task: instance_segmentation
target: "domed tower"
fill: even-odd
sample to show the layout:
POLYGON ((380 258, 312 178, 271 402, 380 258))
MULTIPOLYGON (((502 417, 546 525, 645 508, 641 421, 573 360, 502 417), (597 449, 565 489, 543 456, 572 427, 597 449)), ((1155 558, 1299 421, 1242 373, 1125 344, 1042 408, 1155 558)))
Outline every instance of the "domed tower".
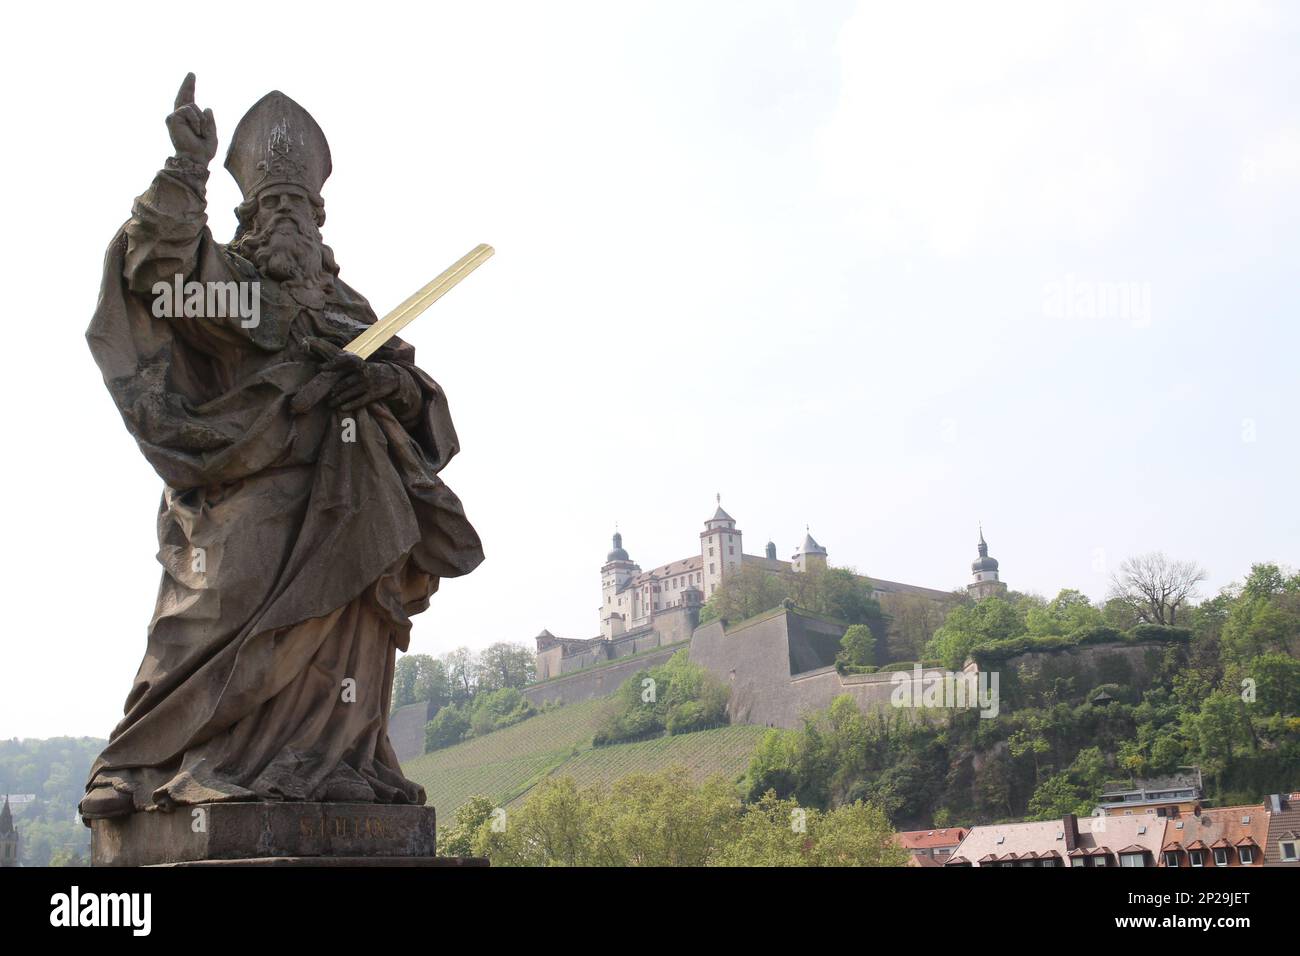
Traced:
MULTIPOLYGON (((612 546, 601 569, 602 585, 602 602, 600 610, 601 634, 606 640, 623 632, 625 623, 631 616, 631 606, 620 606, 619 593, 641 569, 630 558, 623 546, 622 535, 616 530, 612 538, 612 546)), ((622 599, 631 601, 630 594, 622 599)))
POLYGON ((702 596, 707 600, 713 593, 726 575, 739 570, 742 562, 742 532, 737 529, 735 520, 720 506, 720 493, 716 496, 717 506, 714 515, 705 522, 705 528, 700 534, 700 542, 702 565, 702 596))
POLYGON ((804 572, 813 567, 826 568, 828 551, 816 542, 808 531, 802 544, 799 549, 792 558, 792 567, 795 572, 804 572))
POLYGON ((15 827, 9 803, 8 795, 5 795, 3 807, 0 811, 0 867, 16 867, 20 865, 19 858, 19 835, 15 827))
POLYGON ((971 565, 974 581, 967 585, 967 590, 976 601, 995 595, 1004 595, 1008 589, 1006 584, 999 580, 999 561, 989 556, 987 543, 983 537, 981 525, 978 546, 978 557, 971 565))

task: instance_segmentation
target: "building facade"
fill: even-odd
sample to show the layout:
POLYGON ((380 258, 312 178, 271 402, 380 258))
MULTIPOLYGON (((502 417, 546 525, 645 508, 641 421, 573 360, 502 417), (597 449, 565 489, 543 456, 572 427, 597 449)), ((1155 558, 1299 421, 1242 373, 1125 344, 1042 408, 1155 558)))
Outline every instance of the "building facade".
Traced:
POLYGON ((1105 783, 1099 804, 1094 813, 1113 816, 1143 814, 1151 814, 1163 817, 1191 813, 1198 809, 1204 796, 1201 773, 1197 767, 1187 767, 1172 776, 1105 783))
MULTIPOLYGON (((743 532, 736 520, 722 508, 719 496, 714 513, 702 524, 695 552, 645 571, 630 555, 620 531, 613 533, 612 546, 600 568, 601 600, 598 612, 599 632, 593 637, 560 637, 545 629, 536 637, 539 681, 606 661, 691 639, 701 608, 728 577, 748 568, 777 574, 804 573, 828 566, 829 552, 806 529, 802 542, 788 560, 779 559, 776 544, 768 540, 761 555, 745 553, 743 532)), ((929 602, 952 602, 952 592, 866 576, 886 612, 891 612, 890 601, 905 597, 922 598, 929 602)), ((972 566, 974 580, 966 589, 977 601, 994 594, 1006 594, 1007 587, 998 577, 998 562, 990 557, 981 530, 978 544, 979 558, 972 566)))

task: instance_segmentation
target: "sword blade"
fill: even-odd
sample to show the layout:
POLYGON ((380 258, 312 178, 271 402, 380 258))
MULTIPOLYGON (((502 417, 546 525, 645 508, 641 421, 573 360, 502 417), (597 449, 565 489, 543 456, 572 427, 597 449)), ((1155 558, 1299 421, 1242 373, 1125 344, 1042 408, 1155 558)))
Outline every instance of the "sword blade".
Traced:
POLYGON ((494 249, 488 244, 480 244, 429 283, 417 291, 396 308, 344 346, 346 350, 366 359, 480 265, 494 254, 494 249))

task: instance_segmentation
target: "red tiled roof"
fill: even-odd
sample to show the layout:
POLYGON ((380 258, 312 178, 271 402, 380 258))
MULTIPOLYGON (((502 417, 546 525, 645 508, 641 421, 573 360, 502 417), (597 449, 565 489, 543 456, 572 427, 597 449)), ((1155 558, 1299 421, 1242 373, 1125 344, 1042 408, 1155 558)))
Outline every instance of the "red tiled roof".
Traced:
POLYGON ((955 846, 960 843, 966 833, 966 829, 959 827, 951 827, 942 829, 909 831, 900 832, 896 835, 899 843, 909 849, 927 849, 946 846, 955 846))

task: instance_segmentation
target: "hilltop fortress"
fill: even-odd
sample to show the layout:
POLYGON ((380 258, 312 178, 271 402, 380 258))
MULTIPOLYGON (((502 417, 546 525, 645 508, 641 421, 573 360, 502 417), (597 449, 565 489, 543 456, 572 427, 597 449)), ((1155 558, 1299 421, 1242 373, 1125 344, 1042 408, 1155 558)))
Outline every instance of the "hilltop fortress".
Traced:
MULTIPOLYGON (((828 551, 807 532, 799 549, 787 560, 778 559, 776 545, 768 540, 762 556, 743 552, 743 534, 735 520, 722 508, 719 500, 715 511, 698 534, 698 551, 645 572, 631 558, 618 531, 600 569, 601 593, 598 635, 586 638, 559 637, 544 629, 537 637, 537 680, 542 681, 589 668, 596 664, 689 641, 698 627, 701 607, 727 578, 745 568, 754 568, 774 574, 799 573, 827 565, 828 551)), ((954 592, 866 576, 886 613, 896 618, 916 608, 937 607, 953 601, 954 592)), ((976 600, 1008 590, 999 577, 998 562, 990 556, 981 531, 968 591, 976 600)), ((808 662, 821 666, 832 664, 839 636, 812 655, 808 662)))

